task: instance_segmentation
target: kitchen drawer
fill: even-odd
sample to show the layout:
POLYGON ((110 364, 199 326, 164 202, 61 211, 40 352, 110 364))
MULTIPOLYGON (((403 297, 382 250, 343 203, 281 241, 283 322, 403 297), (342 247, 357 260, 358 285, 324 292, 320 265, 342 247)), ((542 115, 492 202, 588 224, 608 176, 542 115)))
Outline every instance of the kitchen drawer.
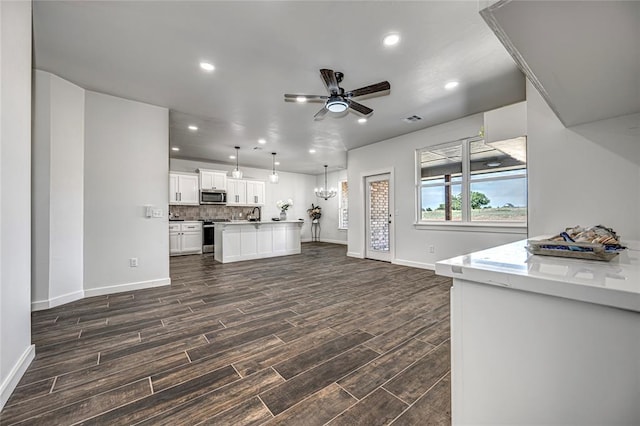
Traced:
POLYGON ((181 224, 169 224, 169 232, 179 232, 180 230, 181 224))
POLYGON ((200 231, 202 228, 202 224, 198 222, 199 223, 185 223, 181 224, 181 231, 200 231))

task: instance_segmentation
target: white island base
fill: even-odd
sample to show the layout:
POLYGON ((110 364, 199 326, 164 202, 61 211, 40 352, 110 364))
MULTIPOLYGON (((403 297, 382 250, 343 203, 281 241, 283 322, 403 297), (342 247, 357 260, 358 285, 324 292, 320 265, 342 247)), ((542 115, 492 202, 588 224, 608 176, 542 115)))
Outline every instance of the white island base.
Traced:
POLYGON ((226 263, 297 254, 301 254, 301 228, 304 221, 294 221, 250 222, 244 221, 240 222, 225 222, 215 223, 214 237, 215 245, 215 260, 222 263, 226 263))
POLYGON ((451 293, 452 400, 452 423, 458 425, 640 425, 640 258, 637 245, 610 262, 603 262, 530 255, 524 250, 525 240, 436 263, 436 273, 454 278, 451 293))

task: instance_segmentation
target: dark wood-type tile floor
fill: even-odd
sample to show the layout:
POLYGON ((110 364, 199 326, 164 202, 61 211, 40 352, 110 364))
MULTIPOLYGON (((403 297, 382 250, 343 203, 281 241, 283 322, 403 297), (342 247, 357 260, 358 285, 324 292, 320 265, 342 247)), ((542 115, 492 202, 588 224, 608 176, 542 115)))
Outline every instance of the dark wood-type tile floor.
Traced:
POLYGON ((213 424, 220 425, 431 425, 450 424, 449 280, 430 271, 347 257, 345 246, 321 243, 304 243, 301 255, 228 264, 217 264, 209 254, 171 258, 171 286, 89 298, 32 315, 32 333, 37 355, 0 415, 0 424, 177 425, 213 424))

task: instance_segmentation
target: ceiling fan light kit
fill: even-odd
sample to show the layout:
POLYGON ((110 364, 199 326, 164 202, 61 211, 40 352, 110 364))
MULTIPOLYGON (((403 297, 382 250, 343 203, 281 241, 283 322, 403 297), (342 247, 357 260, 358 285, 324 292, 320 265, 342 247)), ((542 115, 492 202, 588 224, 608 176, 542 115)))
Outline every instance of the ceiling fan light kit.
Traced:
POLYGON ((369 97, 380 96, 389 94, 390 89, 390 85, 388 81, 381 82, 351 91, 346 91, 338 85, 345 75, 341 72, 337 72, 329 69, 320 69, 321 77, 330 96, 318 95, 284 94, 285 101, 305 102, 309 100, 316 101, 325 101, 325 106, 313 116, 315 120, 321 120, 329 112, 339 114, 348 110, 364 117, 370 117, 374 110, 359 103, 352 99, 365 95, 369 97))

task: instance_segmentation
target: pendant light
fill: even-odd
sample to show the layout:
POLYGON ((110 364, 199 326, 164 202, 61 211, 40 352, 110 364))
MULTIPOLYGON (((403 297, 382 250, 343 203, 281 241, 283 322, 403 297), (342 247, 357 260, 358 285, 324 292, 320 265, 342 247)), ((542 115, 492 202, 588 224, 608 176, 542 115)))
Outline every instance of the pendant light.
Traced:
POLYGON ((272 153, 273 163, 272 173, 269 177, 269 179, 270 183, 277 184, 279 181, 279 176, 276 171, 275 168, 275 161, 276 153, 274 152, 272 153))
POLYGON ((324 165, 325 170, 324 173, 325 176, 324 181, 324 187, 319 188, 315 188, 315 193, 317 197, 327 200, 336 196, 338 191, 334 188, 328 188, 327 179, 327 170, 328 166, 324 165))
POLYGON ((239 151, 240 147, 239 146, 235 146, 236 154, 236 166, 235 170, 232 171, 232 177, 237 179, 241 179, 243 175, 242 171, 239 170, 239 151))

